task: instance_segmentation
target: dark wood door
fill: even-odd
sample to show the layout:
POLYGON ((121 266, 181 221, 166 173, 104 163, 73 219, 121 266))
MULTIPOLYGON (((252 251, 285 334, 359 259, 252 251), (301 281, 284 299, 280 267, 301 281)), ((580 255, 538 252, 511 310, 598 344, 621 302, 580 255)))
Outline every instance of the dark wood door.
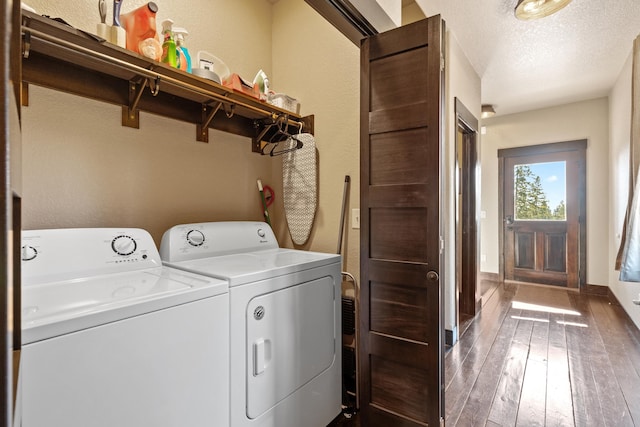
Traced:
POLYGON ((504 279, 518 281, 577 288, 584 280, 584 238, 586 177, 585 164, 586 141, 574 141, 565 143, 549 144, 512 149, 499 150, 503 172, 503 223, 504 279))
POLYGON ((361 276, 360 307, 360 404, 363 426, 439 426, 443 412, 443 363, 442 293, 440 285, 440 175, 441 163, 442 77, 441 62, 443 21, 437 16, 366 39, 361 48, 361 276))

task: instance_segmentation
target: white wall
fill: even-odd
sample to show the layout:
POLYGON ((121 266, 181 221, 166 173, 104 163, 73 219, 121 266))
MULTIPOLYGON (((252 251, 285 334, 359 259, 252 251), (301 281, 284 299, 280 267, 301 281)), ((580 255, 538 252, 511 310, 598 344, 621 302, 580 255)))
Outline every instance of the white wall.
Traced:
POLYGON ((608 206, 609 194, 609 107, 607 97, 587 101, 511 115, 493 117, 482 121, 482 126, 486 126, 486 134, 481 137, 482 179, 482 192, 481 209, 486 212, 486 218, 481 220, 481 253, 486 255, 486 262, 481 265, 482 271, 497 273, 499 266, 498 235, 502 222, 498 212, 498 149, 582 139, 587 139, 587 275, 586 280, 588 284, 607 285, 609 278, 609 246, 602 242, 609 242, 609 229, 604 225, 609 223, 609 210, 608 206))
POLYGON ((615 270, 615 258, 620 244, 629 188, 629 154, 631 119, 631 94, 632 56, 630 55, 623 68, 609 96, 610 104, 609 186, 610 199, 609 204, 609 256, 608 260, 609 284, 611 290, 638 327, 640 327, 640 308, 631 302, 635 299, 640 299, 640 283, 619 282, 619 272, 615 270))
POLYGON ((456 240, 455 205, 456 143, 457 121, 455 111, 455 98, 459 99, 476 118, 480 119, 481 101, 481 83, 480 78, 471 65, 452 32, 447 30, 446 37, 446 64, 445 71, 446 77, 445 136, 444 159, 445 165, 443 173, 444 180, 443 209, 441 213, 444 224, 445 242, 444 266, 445 278, 444 286, 445 294, 445 329, 453 331, 456 325, 457 299, 455 273, 456 240))

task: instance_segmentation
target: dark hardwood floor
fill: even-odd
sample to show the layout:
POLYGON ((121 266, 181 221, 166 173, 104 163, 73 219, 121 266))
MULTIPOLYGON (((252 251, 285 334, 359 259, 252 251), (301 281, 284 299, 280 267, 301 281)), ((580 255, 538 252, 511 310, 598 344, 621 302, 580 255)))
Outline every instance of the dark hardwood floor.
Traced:
MULTIPOLYGON (((587 295, 558 288, 540 287, 532 285, 499 285, 487 301, 479 315, 468 326, 458 342, 445 356, 445 382, 446 425, 463 427, 480 426, 560 426, 564 427, 603 426, 619 427, 640 425, 640 333, 621 308, 604 296, 587 295)), ((357 416, 347 420, 342 418, 335 426, 361 426, 357 416)))

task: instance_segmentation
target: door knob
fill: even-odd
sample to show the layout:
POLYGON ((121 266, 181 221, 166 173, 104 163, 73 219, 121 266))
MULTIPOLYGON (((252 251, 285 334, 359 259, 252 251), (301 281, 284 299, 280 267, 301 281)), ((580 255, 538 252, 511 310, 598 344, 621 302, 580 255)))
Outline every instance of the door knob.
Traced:
POLYGON ((439 277, 438 273, 435 271, 432 270, 427 273, 427 279, 431 281, 438 281, 439 277))

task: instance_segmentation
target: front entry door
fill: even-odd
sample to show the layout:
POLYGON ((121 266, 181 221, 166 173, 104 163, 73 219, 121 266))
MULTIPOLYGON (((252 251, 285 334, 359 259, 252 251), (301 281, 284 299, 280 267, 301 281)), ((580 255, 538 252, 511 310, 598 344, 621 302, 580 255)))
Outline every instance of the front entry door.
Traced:
POLYGON ((510 280, 575 288, 584 283, 585 253, 584 249, 585 235, 585 200, 586 186, 585 156, 586 140, 498 150, 503 179, 502 208, 503 228, 504 280, 510 280))
POLYGON ((360 351, 359 396, 363 427, 388 427, 439 426, 443 415, 443 356, 442 299, 440 271, 440 173, 441 167, 442 73, 441 62, 443 23, 438 16, 368 38, 362 43, 361 58, 361 277, 359 329, 360 351))

